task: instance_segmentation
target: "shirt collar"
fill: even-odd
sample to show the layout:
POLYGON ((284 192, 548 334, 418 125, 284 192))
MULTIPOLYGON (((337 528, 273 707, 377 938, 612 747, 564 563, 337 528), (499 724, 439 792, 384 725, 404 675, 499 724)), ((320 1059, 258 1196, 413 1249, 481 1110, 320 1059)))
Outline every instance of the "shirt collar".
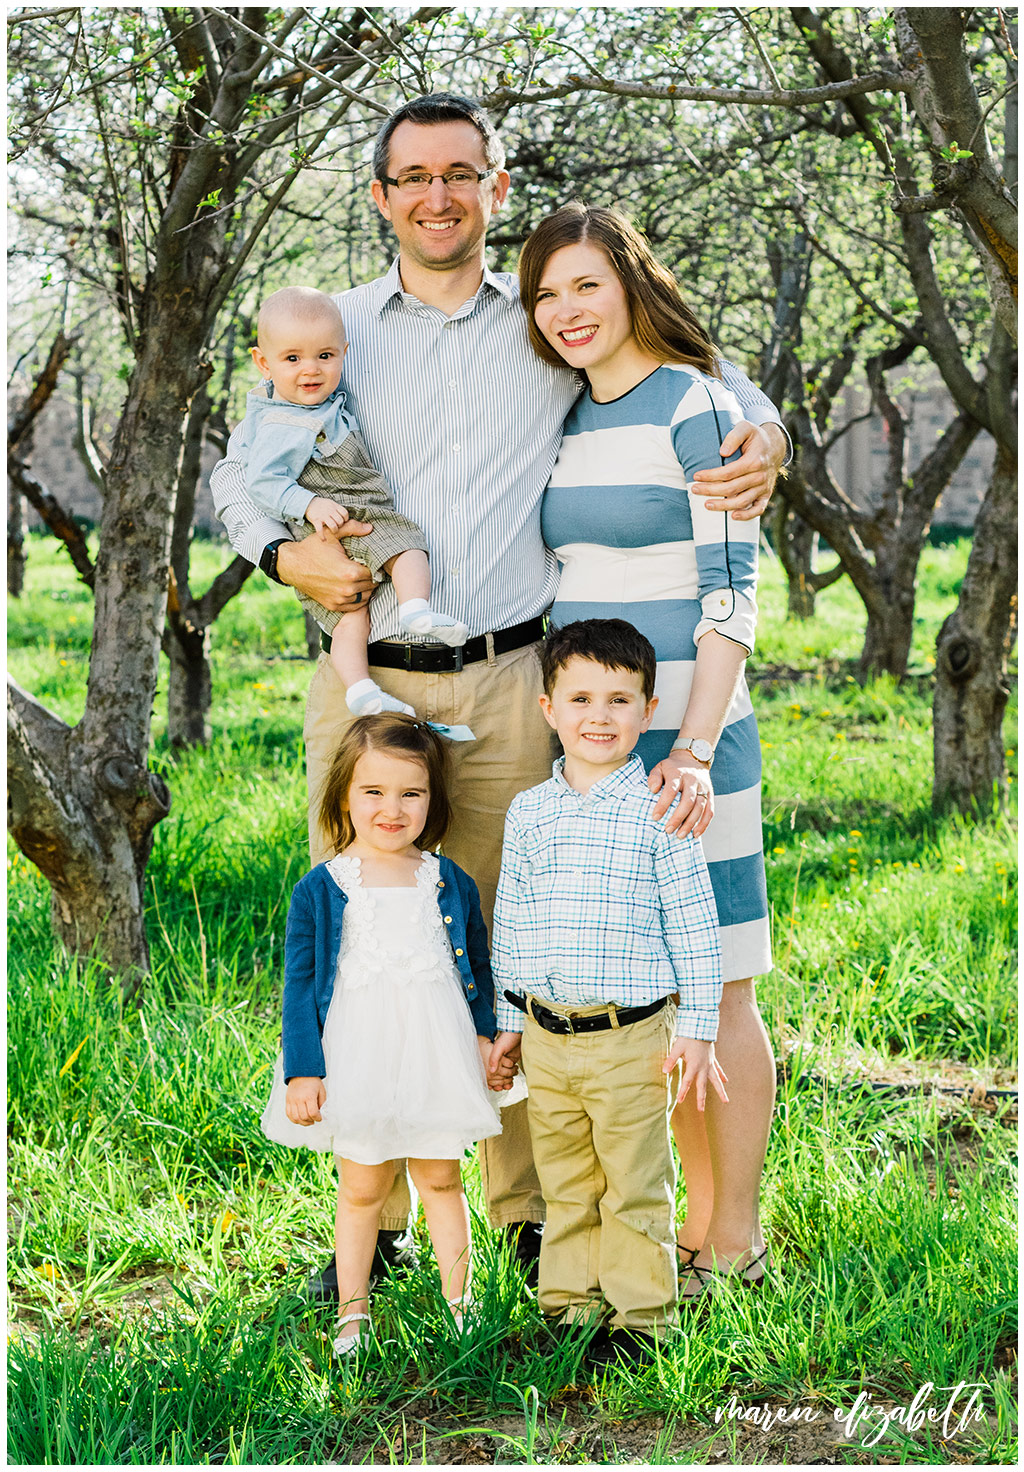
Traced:
MULTIPOLYGON (((375 289, 377 310, 380 314, 387 305, 397 297, 403 301, 409 295, 403 288, 400 271, 400 258, 396 257, 386 274, 371 284, 375 289)), ((514 304, 519 300, 514 281, 504 280, 485 264, 480 288, 457 312, 462 313, 478 300, 485 287, 497 292, 507 304, 514 304)))
POLYGON ((272 397, 267 391, 267 381, 263 381, 257 388, 248 390, 247 401, 257 408, 270 407, 292 407, 300 409, 313 409, 323 411, 333 407, 344 408, 346 397, 345 391, 340 384, 324 401, 317 405, 294 404, 286 400, 272 397))
POLYGON ((580 793, 567 782, 564 776, 565 756, 561 756, 554 761, 552 769, 552 779, 562 794, 572 793, 578 798, 590 798, 621 797, 634 788, 638 778, 645 779, 644 765, 638 755, 634 752, 623 766, 610 773, 591 786, 587 793, 580 793))

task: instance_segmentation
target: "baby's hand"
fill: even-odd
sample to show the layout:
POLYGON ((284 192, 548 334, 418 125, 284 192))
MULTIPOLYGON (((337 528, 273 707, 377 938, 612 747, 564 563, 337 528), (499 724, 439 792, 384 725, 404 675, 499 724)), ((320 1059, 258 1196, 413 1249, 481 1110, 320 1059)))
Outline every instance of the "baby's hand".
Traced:
POLYGON ((683 1077, 675 1102, 680 1102, 685 1098, 691 1087, 695 1085, 698 1111, 704 1112, 707 1087, 709 1080, 724 1103, 729 1101, 723 1085, 728 1080, 715 1055, 714 1044, 708 1041, 683 1038, 676 1038, 662 1070, 669 1075, 679 1061, 683 1060, 683 1077))
POLYGON ((348 509, 325 497, 313 497, 307 505, 304 515, 306 520, 317 529, 321 540, 326 540, 331 536, 338 537, 343 526, 349 518, 348 509))
POLYGON ((289 1120, 298 1125, 307 1126, 321 1120, 320 1109, 326 1098, 326 1093, 322 1079, 317 1077, 293 1077, 288 1083, 286 1091, 285 1111, 289 1120))

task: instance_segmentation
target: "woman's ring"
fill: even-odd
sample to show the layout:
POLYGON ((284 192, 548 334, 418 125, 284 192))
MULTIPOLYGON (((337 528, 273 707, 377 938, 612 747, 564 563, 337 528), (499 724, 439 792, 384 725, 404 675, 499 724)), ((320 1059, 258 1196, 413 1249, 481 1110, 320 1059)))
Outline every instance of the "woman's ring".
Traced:
POLYGON ((358 590, 354 596, 354 600, 358 605, 362 599, 362 592, 358 590))

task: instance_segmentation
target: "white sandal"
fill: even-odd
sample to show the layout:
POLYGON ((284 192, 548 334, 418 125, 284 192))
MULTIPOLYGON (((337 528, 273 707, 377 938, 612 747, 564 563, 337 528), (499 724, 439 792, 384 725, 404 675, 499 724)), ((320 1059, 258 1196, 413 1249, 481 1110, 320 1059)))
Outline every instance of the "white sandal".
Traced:
MULTIPOLYGON (((346 1336, 339 1335, 333 1342, 332 1349, 335 1358, 343 1359, 353 1355, 357 1352, 364 1340, 364 1335, 360 1329, 354 1335, 346 1336)), ((372 1317, 367 1313, 352 1313, 339 1320, 339 1327, 355 1322, 364 1321, 369 1324, 372 1317)))
POLYGON ((465 1325, 466 1320, 469 1316, 473 1307, 473 1302, 468 1292, 460 1298, 455 1298, 445 1301, 452 1312, 452 1317, 457 1332, 462 1333, 465 1325))

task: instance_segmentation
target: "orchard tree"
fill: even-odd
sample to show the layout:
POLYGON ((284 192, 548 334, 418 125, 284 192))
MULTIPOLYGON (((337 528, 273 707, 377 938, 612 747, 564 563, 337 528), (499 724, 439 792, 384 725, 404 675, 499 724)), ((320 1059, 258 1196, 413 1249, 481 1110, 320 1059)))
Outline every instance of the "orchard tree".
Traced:
POLYGON ((270 215, 308 162, 351 139, 337 130, 354 109, 362 129, 385 109, 369 96, 373 80, 406 31, 433 12, 419 12, 405 21, 379 12, 379 29, 361 9, 289 10, 162 7, 155 10, 24 11, 8 17, 15 170, 50 181, 55 195, 66 187, 85 193, 99 154, 106 172, 113 211, 88 227, 108 232, 118 251, 117 308, 130 325, 131 369, 108 464, 95 582, 95 619, 85 711, 72 728, 9 680, 8 746, 10 827, 17 844, 51 882, 55 930, 70 949, 97 953, 132 983, 148 968, 142 887, 155 824, 170 810, 168 786, 148 765, 150 720, 166 606, 174 508, 190 405, 208 373, 205 353, 217 316, 270 215), (243 238, 236 233, 236 205, 256 195, 261 205, 243 238), (83 143, 77 122, 91 107, 95 130, 83 143), (125 210, 127 182, 138 189, 139 209, 125 210))

